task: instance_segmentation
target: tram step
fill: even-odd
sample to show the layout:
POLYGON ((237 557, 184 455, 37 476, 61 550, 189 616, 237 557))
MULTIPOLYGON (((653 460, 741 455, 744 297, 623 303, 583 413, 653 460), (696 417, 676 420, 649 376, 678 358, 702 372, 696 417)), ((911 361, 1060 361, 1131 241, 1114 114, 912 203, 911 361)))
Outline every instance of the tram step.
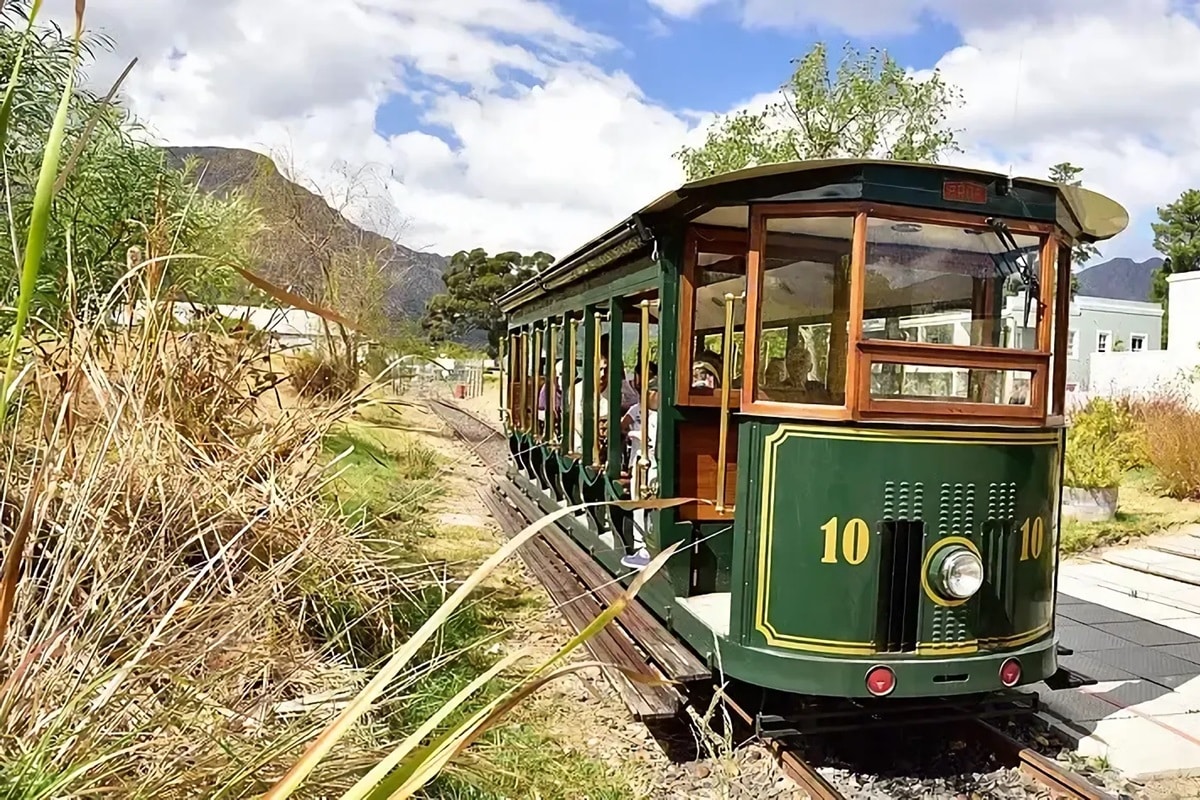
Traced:
POLYGON ((1096 679, 1066 667, 1060 665, 1057 671, 1045 679, 1045 683, 1051 690, 1070 689, 1093 685, 1097 683, 1096 679))

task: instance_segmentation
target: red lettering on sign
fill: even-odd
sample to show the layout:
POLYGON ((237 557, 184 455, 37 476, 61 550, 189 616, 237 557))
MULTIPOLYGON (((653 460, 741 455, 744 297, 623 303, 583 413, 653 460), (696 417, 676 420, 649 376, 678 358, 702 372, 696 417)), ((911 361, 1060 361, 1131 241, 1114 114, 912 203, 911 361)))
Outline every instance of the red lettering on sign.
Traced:
POLYGON ((976 204, 987 204, 987 185, 965 181, 946 181, 943 185, 943 199, 949 201, 976 204))

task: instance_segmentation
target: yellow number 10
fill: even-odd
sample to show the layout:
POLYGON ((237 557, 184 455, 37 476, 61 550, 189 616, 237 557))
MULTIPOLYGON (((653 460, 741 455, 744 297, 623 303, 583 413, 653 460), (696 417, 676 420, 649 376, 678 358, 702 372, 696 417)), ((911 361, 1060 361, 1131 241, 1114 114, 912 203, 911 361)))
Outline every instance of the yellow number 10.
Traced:
POLYGON ((1028 518, 1021 524, 1021 553, 1020 560, 1025 561, 1031 558, 1036 559, 1040 557, 1045 543, 1045 526, 1043 521, 1039 516, 1032 519, 1028 518))
MULTIPOLYGON (((870 543, 870 528, 864 520, 856 518, 849 520, 841 531, 841 549, 844 560, 852 565, 858 565, 864 562, 868 555, 870 543)), ((839 537, 838 517, 833 517, 821 527, 824 534, 824 553, 821 563, 837 563, 837 545, 839 537)))

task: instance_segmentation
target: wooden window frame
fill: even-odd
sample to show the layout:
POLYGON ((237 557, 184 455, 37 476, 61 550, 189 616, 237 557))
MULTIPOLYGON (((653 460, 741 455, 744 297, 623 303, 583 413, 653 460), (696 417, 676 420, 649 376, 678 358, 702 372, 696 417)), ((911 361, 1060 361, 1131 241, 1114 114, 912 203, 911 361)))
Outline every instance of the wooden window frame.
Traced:
MULTIPOLYGON (((740 410, 748 414, 829 421, 915 418, 932 421, 1020 424, 1045 424, 1050 407, 1061 414, 1062 391, 1051 391, 1049 370, 1051 346, 1056 337, 1062 345, 1062 328, 1069 323, 1069 314, 1049 314, 1055 286, 1053 271, 1057 266, 1060 287, 1064 270, 1069 282, 1069 262, 1059 257, 1061 249, 1054 224, 1005 220, 1012 234, 1041 237, 1040 286, 1035 351, 862 339, 868 220, 871 216, 910 222, 974 227, 986 227, 987 216, 865 202, 750 205, 749 213, 749 251, 747 257, 747 306, 740 410), (845 403, 839 406, 789 403, 754 399, 758 377, 758 343, 761 322, 762 262, 767 219, 840 216, 854 215, 851 251, 849 332, 847 341, 845 403), (870 371, 872 363, 897 363, 1022 371, 1032 373, 1029 405, 987 404, 957 401, 877 400, 870 396, 870 371), (1051 325, 1054 319, 1061 320, 1057 334, 1051 325)), ((689 344, 692 334, 689 318, 684 329, 689 344)), ((1060 359, 1062 376, 1065 380, 1065 359, 1060 359)), ((1069 298, 1069 292, 1062 291, 1058 299, 1069 298)), ((689 250, 690 262, 695 264, 695 253, 689 250)))
MULTIPOLYGON (((683 266, 680 281, 679 321, 680 339, 677 348, 676 402, 678 406, 719 408, 721 404, 720 392, 716 391, 711 395, 692 393, 691 381, 694 335, 696 276, 700 249, 720 255, 741 256, 746 260, 746 275, 749 282, 749 233, 746 229, 701 225, 690 225, 685 234, 683 266)), ((739 396, 731 393, 730 408, 737 409, 739 405, 739 396)), ((744 346, 748 341, 743 333, 744 346)))
POLYGON ((747 285, 744 370, 740 401, 742 410, 749 414, 834 421, 852 419, 856 398, 854 374, 857 342, 861 339, 863 298, 856 287, 862 285, 860 274, 865 266, 866 212, 862 203, 831 202, 794 204, 756 204, 749 207, 750 251, 747 258, 748 281, 747 285), (757 391, 762 287, 764 276, 762 257, 765 244, 767 220, 779 218, 792 219, 813 217, 848 217, 852 225, 850 280, 850 302, 846 351, 846 378, 843 404, 806 404, 754 399, 757 391))

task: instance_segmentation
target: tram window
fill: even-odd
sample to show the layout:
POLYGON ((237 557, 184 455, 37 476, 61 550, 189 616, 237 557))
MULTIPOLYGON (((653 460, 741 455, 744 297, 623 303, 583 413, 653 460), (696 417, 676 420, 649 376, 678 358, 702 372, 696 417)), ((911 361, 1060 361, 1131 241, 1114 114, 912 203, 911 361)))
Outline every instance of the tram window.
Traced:
POLYGON ((593 463, 600 463, 604 461, 608 419, 608 396, 609 370, 608 359, 610 322, 601 317, 596 320, 596 327, 599 337, 592 339, 593 348, 583 347, 586 338, 582 324, 578 329, 578 353, 577 376, 572 396, 572 437, 573 451, 581 453, 585 460, 589 460, 593 463), (587 361, 598 367, 597 379, 592 387, 585 387, 584 365, 587 361), (593 454, 583 453, 584 434, 585 428, 593 432, 593 454), (593 415, 584 415, 584 393, 591 391, 593 415))
MULTIPOLYGON (((722 360, 724 352, 725 298, 726 293, 739 297, 745 292, 747 283, 744 255, 708 251, 701 240, 693 278, 694 292, 692 338, 689 344, 691 358, 688 379, 690 383, 690 394, 701 396, 718 394, 722 377, 722 360)), ((734 306, 734 364, 730 375, 741 375, 740 367, 737 363, 745 326, 745 302, 736 302, 734 306)), ((730 249, 727 243, 722 249, 730 249)))
POLYGON ((1039 273, 1040 237, 1013 233, 1018 252, 1005 245, 997 234, 988 228, 970 229, 954 225, 907 222, 883 218, 868 219, 863 338, 965 346, 982 346, 1026 350, 1037 350, 1037 301, 1031 302, 1029 318, 1025 316, 1026 298, 1017 258, 1024 258, 1032 270, 1039 273))
POLYGON ((853 230, 853 217, 822 217, 818 218, 768 219, 762 258, 763 272, 760 309, 757 398, 769 401, 842 406, 845 396, 850 298, 850 260, 853 230))
POLYGON ((871 367, 871 397, 878 400, 914 400, 1028 406, 1032 403, 1032 373, 1028 371, 997 369, 971 369, 940 366, 882 363, 873 363, 871 367))

